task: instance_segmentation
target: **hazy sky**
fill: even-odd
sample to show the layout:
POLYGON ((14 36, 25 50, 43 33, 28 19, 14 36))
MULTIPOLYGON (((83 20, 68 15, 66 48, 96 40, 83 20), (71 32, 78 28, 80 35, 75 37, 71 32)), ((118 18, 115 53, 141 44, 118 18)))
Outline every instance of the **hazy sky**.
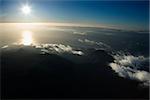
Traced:
POLYGON ((12 0, 1 0, 0 11, 0 21, 3 22, 52 22, 73 23, 80 23, 93 24, 110 25, 120 27, 138 29, 148 29, 149 21, 149 2, 147 1, 100 1, 102 0, 96 1, 85 1, 61 0, 12 0), (22 5, 26 4, 27 1, 32 10, 30 15, 26 16, 21 12, 22 5))

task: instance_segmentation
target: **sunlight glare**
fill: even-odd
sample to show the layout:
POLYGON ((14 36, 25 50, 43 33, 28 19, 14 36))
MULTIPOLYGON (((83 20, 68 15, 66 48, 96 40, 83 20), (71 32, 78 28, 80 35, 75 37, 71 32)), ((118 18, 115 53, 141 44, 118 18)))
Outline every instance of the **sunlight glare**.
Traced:
POLYGON ((29 31, 24 31, 22 34, 22 36, 23 40, 22 38, 22 44, 25 45, 31 45, 32 43, 32 33, 29 31))
POLYGON ((22 10, 22 14, 23 12, 26 16, 27 15, 31 13, 31 9, 28 5, 24 5, 21 10, 22 10))

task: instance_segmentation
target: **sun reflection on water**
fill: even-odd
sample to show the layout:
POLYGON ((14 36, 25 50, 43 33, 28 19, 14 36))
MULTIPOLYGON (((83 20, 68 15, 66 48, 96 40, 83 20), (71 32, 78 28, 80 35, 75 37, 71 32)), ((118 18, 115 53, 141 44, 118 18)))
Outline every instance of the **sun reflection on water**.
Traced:
POLYGON ((22 43, 23 45, 27 45, 27 46, 32 44, 33 42, 32 36, 32 32, 30 31, 23 31, 22 34, 22 43))

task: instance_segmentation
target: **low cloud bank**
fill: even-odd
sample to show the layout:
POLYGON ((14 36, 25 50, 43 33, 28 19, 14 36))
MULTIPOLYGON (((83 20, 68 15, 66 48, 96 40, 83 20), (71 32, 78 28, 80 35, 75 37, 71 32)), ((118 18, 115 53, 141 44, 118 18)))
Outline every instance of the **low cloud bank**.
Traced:
POLYGON ((111 47, 106 44, 102 43, 103 42, 98 42, 86 39, 82 40, 83 39, 78 39, 78 41, 82 43, 86 43, 92 45, 96 45, 100 47, 100 48, 111 49, 111 47))
POLYGON ((75 31, 74 29, 73 34, 82 35, 86 35, 91 32, 94 32, 92 31, 82 31, 84 32, 80 31, 75 31))
POLYGON ((83 35, 87 35, 87 32, 80 32, 74 31, 73 34, 83 35))
MULTIPOLYGON (((139 81, 143 83, 142 85, 147 86, 149 86, 150 73, 146 71, 142 70, 140 70, 140 67, 144 67, 142 65, 150 59, 148 58, 146 58, 142 56, 138 56, 126 55, 115 55, 114 58, 115 59, 114 62, 109 64, 110 67, 117 73, 118 73, 118 75, 122 77, 131 79, 139 81)), ((147 67, 149 67, 148 65, 147 67)))
MULTIPOLYGON (((68 53, 81 56, 85 54, 80 50, 76 50, 78 49, 72 48, 72 47, 68 45, 58 44, 33 44, 29 47, 33 47, 40 50, 41 52, 41 54, 45 54, 49 53, 47 54, 56 53, 54 54, 68 53)), ((27 47, 21 44, 14 43, 14 44, 9 46, 7 45, 6 45, 2 47, 1 48, 1 49, 5 49, 9 47, 15 47, 16 46, 27 47)))
POLYGON ((1 49, 8 48, 8 45, 6 45, 0 48, 3 48, 1 49))
POLYGON ((66 53, 64 52, 70 53, 76 55, 83 55, 84 53, 82 51, 78 50, 74 50, 71 46, 67 45, 67 46, 60 44, 42 44, 38 45, 35 45, 35 48, 40 48, 42 53, 42 54, 49 53, 66 53))

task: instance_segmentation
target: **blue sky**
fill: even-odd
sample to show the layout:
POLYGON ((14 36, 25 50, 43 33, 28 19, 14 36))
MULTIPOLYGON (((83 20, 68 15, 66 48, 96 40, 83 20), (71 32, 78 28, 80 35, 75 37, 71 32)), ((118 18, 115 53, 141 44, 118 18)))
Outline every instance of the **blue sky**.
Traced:
POLYGON ((57 0, 59 1, 51 0, 28 0, 28 4, 30 5, 32 9, 32 13, 28 16, 24 16, 21 12, 20 10, 23 4, 25 4, 27 0, 2 0, 1 5, 0 5, 2 9, 1 11, 0 20, 2 22, 51 22, 78 23, 95 24, 93 23, 99 24, 110 25, 120 27, 130 28, 139 29, 148 29, 149 21, 149 6, 148 1, 88 1, 72 1, 66 0, 68 1, 61 0, 63 1, 57 0))

